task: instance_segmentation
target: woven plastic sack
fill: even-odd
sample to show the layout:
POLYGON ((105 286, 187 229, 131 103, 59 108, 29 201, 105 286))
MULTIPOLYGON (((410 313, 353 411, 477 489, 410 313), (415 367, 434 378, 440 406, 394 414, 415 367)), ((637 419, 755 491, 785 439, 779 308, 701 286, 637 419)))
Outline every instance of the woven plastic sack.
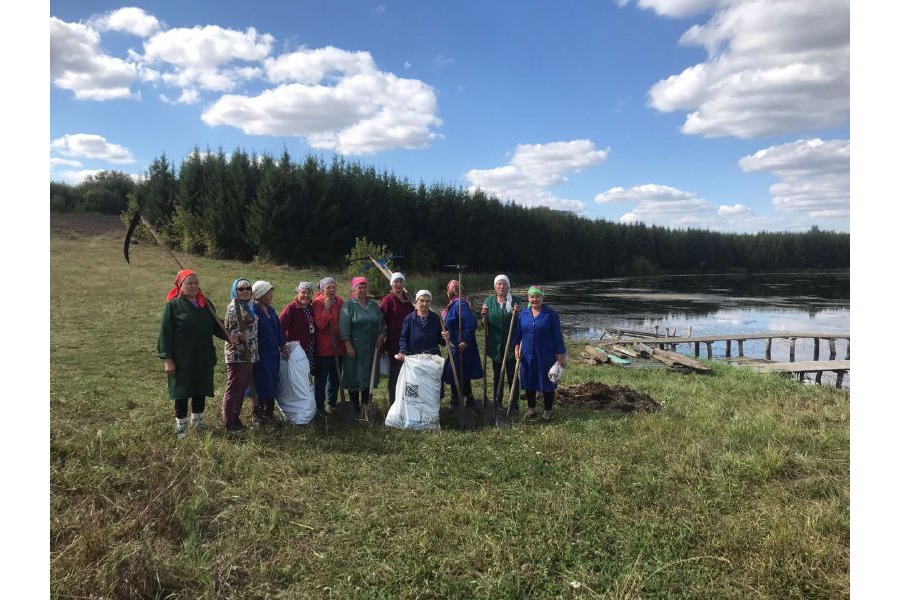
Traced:
POLYGON ((441 381, 444 359, 438 355, 426 354, 406 356, 398 377, 394 402, 387 414, 385 421, 386 426, 400 429, 423 430, 440 430, 439 420, 441 381))
POLYGON ((294 424, 306 425, 315 417, 316 409, 313 388, 310 382, 310 364, 304 349, 296 342, 288 342, 286 346, 290 354, 289 360, 281 360, 280 366, 278 392, 276 400, 286 422, 294 424))

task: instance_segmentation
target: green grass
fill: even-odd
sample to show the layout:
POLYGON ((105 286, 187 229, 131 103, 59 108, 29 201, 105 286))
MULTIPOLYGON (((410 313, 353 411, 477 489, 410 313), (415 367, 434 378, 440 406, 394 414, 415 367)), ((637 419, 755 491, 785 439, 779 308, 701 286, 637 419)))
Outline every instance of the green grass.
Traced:
MULTIPOLYGON (((659 414, 634 414, 560 409, 553 424, 419 434, 363 426, 280 428, 227 438, 216 421, 224 382, 224 364, 216 365, 216 397, 208 401, 209 436, 173 438, 174 413, 155 348, 163 301, 177 268, 165 252, 146 243, 133 248, 131 267, 122 259, 121 236, 51 235, 51 502, 50 575, 52 597, 129 598, 358 598, 849 598, 849 392, 812 386, 716 363, 710 376, 672 374, 664 371, 578 366, 566 371, 570 383, 594 379, 648 393, 663 404, 659 414)), ((311 272, 185 256, 182 260, 199 272, 203 289, 223 311, 232 279, 238 274, 275 283, 277 308, 289 301, 296 281, 315 278, 311 272)), ((384 383, 375 396, 384 405, 384 383)))

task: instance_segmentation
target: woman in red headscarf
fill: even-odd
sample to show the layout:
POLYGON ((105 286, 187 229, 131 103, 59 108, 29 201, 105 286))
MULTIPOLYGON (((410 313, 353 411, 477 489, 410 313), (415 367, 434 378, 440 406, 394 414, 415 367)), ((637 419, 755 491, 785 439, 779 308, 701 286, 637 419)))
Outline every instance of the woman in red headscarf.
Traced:
POLYGON ((158 356, 164 360, 170 398, 175 401, 176 424, 175 435, 182 438, 187 432, 189 424, 187 412, 188 398, 191 398, 191 415, 190 424, 199 430, 203 427, 203 415, 205 408, 205 397, 214 395, 213 370, 216 363, 216 353, 212 340, 212 335, 228 340, 221 326, 217 324, 213 315, 214 306, 201 292, 197 274, 189 270, 182 270, 177 275, 173 289, 169 293, 164 308, 158 340, 158 356))

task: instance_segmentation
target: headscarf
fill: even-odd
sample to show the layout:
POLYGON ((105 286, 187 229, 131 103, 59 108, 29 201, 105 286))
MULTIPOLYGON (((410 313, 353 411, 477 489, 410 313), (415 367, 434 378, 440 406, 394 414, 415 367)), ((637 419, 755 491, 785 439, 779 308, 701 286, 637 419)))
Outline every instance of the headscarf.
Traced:
POLYGON ((507 312, 512 312, 512 302, 511 283, 508 277, 504 274, 498 274, 494 280, 494 287, 498 282, 503 281, 507 282, 508 289, 506 297, 506 301, 502 308, 507 312))
MULTIPOLYGON (((186 278, 192 275, 197 275, 194 271, 188 269, 179 270, 175 280, 173 289, 168 292, 166 300, 168 301, 174 298, 180 297, 182 296, 181 285, 186 278)), ((198 288, 197 301, 201 308, 205 307, 206 303, 205 298, 201 291, 198 288)))
POLYGON ((416 302, 421 296, 427 296, 432 299, 432 295, 431 292, 426 289, 422 289, 418 291, 417 290, 415 297, 416 302))
MULTIPOLYGON (((318 286, 319 291, 315 294, 315 300, 324 300, 326 296, 324 291, 325 287, 329 284, 337 284, 336 280, 332 277, 326 276, 319 281, 318 286)), ((335 298, 341 298, 336 293, 335 298)))
POLYGON ((403 273, 399 272, 394 272, 391 276, 389 280, 392 285, 396 280, 400 279, 405 281, 405 277, 403 273))
POLYGON ((528 288, 528 295, 537 294, 544 296, 544 292, 542 288, 538 286, 534 285, 533 285, 528 288))
POLYGON ((441 314, 445 318, 448 313, 450 308, 454 302, 461 298, 467 302, 471 309, 471 304, 465 294, 464 285, 463 287, 457 279, 451 279, 447 285, 447 293, 454 292, 455 296, 447 303, 441 314))
POLYGON ((312 283, 304 281, 297 284, 294 291, 295 295, 299 293, 301 290, 306 289, 312 293, 313 289, 312 283))
POLYGON ((253 298, 258 300, 266 294, 266 293, 274 288, 273 284, 267 281, 263 280, 259 280, 253 283, 252 288, 253 298))
POLYGON ((352 289, 351 297, 358 298, 358 296, 356 288, 359 283, 364 283, 368 284, 367 278, 360 276, 356 276, 351 281, 351 291, 352 289))
MULTIPOLYGON (((231 292, 231 296, 232 302, 240 302, 242 308, 250 313, 255 314, 252 305, 249 301, 239 300, 237 288, 240 282, 244 281, 252 286, 251 282, 247 279, 243 277, 238 277, 232 284, 231 292)), ((253 297, 251 291, 251 298, 253 297)))

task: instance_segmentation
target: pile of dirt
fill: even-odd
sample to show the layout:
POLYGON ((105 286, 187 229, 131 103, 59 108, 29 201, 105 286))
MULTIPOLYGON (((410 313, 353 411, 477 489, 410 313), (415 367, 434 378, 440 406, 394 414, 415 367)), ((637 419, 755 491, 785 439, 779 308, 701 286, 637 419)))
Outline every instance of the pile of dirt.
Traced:
POLYGON ((628 413, 637 411, 642 412, 655 412, 659 410, 661 405, 649 395, 624 386, 609 386, 599 382, 587 382, 581 384, 557 388, 556 398, 559 404, 567 407, 615 410, 628 413))

